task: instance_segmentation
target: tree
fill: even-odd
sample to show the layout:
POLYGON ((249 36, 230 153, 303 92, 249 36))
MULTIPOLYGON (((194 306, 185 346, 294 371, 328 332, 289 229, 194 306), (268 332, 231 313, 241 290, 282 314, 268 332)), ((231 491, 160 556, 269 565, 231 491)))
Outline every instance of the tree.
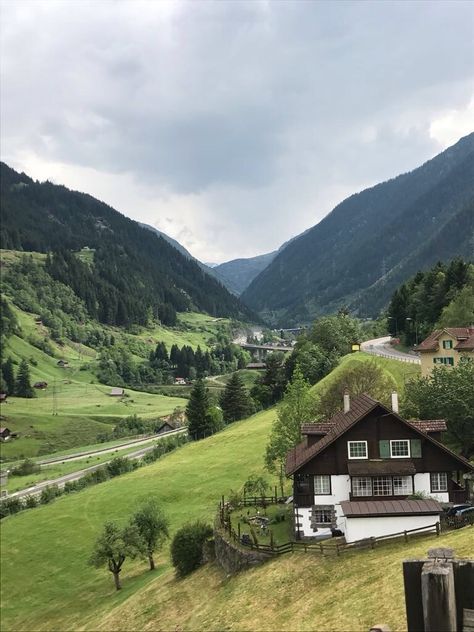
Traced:
POLYGON ((178 530, 173 539, 171 546, 171 552, 172 562, 179 576, 185 576, 200 566, 202 561, 203 547, 204 543, 212 534, 212 528, 201 522, 197 522, 192 524, 186 525, 178 530))
POLYGON ((265 408, 274 404, 282 398, 287 382, 284 361, 284 355, 279 352, 273 352, 267 356, 265 373, 261 377, 256 380, 255 385, 251 391, 251 396, 261 404, 265 408))
POLYGON ((128 557, 133 559, 139 555, 142 549, 140 538, 137 527, 133 524, 121 529, 115 522, 106 522, 101 533, 96 542, 89 563, 93 566, 97 568, 107 565, 108 570, 113 574, 116 590, 121 590, 120 575, 124 561, 128 557))
POLYGON ((470 284, 466 285, 457 295, 442 311, 439 323, 439 327, 455 327, 470 326, 474 321, 474 273, 473 275, 470 284))
POLYGON ((2 368, 2 373, 3 379, 6 389, 7 394, 13 395, 15 391, 15 383, 14 366, 11 357, 7 357, 9 358, 3 363, 2 368))
POLYGON ((246 389, 239 373, 235 372, 231 376, 220 398, 220 405, 222 409, 225 423, 230 423, 245 418, 251 413, 252 407, 249 395, 246 389))
POLYGON ((204 437, 211 432, 211 423, 208 415, 209 407, 209 397, 203 381, 200 377, 196 381, 191 392, 189 401, 186 410, 186 414, 188 421, 188 430, 191 437, 196 440, 204 437))
POLYGON ((293 378, 286 390, 283 401, 279 407, 276 419, 273 424, 265 456, 265 464, 268 470, 279 477, 281 492, 283 496, 284 473, 287 452, 301 440, 301 424, 315 420, 317 399, 311 391, 309 383, 305 379, 298 365, 293 374, 293 378))
POLYGON ((151 498, 144 504, 140 508, 134 515, 132 519, 132 525, 135 525, 142 541, 145 553, 150 565, 150 570, 154 570, 155 566, 153 557, 154 553, 162 547, 165 539, 169 537, 169 522, 155 499, 151 498))
POLYGON ((360 341, 361 337, 361 331, 360 326, 357 320, 350 317, 344 313, 340 313, 335 316, 329 316, 321 318, 315 322, 309 335, 311 342, 318 345, 326 353, 335 353, 339 356, 347 354, 351 351, 351 347, 352 343, 360 341))
POLYGON ((261 476, 251 475, 244 484, 244 493, 249 496, 259 496, 263 497, 269 486, 267 480, 261 476))
POLYGON ((24 358, 20 364, 17 376, 15 392, 18 397, 33 398, 35 394, 30 382, 30 376, 29 367, 27 362, 24 358))
POLYGON ((326 389, 322 393, 318 411, 323 417, 329 418, 342 408, 343 396, 346 388, 352 397, 365 393, 384 404, 389 405, 391 397, 391 392, 396 389, 396 383, 390 375, 384 372, 383 368, 373 360, 368 360, 350 365, 338 372, 336 377, 326 389))
POLYGON ((464 456, 469 459, 474 453, 474 362, 462 362, 455 368, 435 367, 429 377, 419 377, 407 383, 402 404, 402 411, 405 416, 423 419, 442 418, 446 419, 448 431, 447 437, 448 442, 464 456))

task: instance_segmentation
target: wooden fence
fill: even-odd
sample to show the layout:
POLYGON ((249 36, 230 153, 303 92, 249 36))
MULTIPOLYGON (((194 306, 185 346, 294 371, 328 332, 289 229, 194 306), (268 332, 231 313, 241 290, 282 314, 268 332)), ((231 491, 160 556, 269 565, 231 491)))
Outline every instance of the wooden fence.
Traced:
MULTIPOLYGON (((474 516, 463 520, 456 517, 449 522, 442 524, 438 522, 431 525, 403 531, 382 536, 366 538, 350 543, 335 539, 330 539, 318 542, 310 541, 289 541, 279 545, 274 543, 266 544, 259 543, 257 538, 242 539, 239 522, 237 532, 232 526, 229 514, 229 506, 224 501, 223 496, 218 509, 216 524, 227 534, 230 540, 239 546, 257 550, 272 556, 276 556, 297 551, 312 552, 326 556, 332 555, 339 556, 343 553, 361 549, 373 549, 379 544, 385 542, 403 538, 404 542, 408 543, 412 538, 421 535, 435 534, 439 536, 442 531, 449 529, 456 529, 474 523, 474 516)), ((242 506, 254 505, 254 497, 242 501, 242 506)), ((264 497, 269 501, 273 497, 264 497)), ((272 501, 275 502, 275 496, 272 501)))

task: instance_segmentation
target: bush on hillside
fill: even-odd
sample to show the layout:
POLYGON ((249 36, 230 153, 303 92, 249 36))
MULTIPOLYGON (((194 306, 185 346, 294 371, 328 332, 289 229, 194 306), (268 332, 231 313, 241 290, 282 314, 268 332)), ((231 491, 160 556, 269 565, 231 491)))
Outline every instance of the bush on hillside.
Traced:
POLYGON ((199 521, 185 526, 178 530, 173 539, 171 546, 171 550, 172 562, 178 575, 182 577, 187 575, 200 566, 202 559, 203 547, 204 543, 212 534, 212 528, 208 525, 199 521))
POLYGON ((48 504, 54 500, 54 499, 62 494, 62 490, 56 485, 51 485, 53 486, 48 486, 43 489, 40 496, 40 504, 48 504))
POLYGON ((40 465, 39 465, 32 460, 27 458, 20 465, 16 467, 11 470, 11 476, 24 476, 39 472, 41 468, 40 469, 40 465))

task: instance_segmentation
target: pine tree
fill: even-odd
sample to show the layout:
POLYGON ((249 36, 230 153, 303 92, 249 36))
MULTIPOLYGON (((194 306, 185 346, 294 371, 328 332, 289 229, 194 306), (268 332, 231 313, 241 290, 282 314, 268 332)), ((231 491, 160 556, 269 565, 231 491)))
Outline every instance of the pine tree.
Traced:
POLYGON ((232 374, 220 399, 220 405, 222 409, 225 423, 230 423, 244 418, 249 415, 252 408, 249 395, 243 383, 241 376, 237 372, 232 374))
POLYGON ((35 394, 30 382, 30 376, 29 367, 27 362, 24 358, 20 365, 16 381, 16 388, 15 392, 18 397, 33 398, 35 394))
POLYGON ((186 414, 188 421, 188 430, 191 437, 195 440, 203 438, 211 432, 211 423, 209 417, 209 409, 210 405, 207 390, 206 390, 202 379, 197 379, 191 392, 189 401, 186 410, 186 414))
POLYGON ((10 356, 2 365, 2 373, 3 379, 6 389, 6 394, 13 395, 15 391, 15 379, 13 362, 10 356))

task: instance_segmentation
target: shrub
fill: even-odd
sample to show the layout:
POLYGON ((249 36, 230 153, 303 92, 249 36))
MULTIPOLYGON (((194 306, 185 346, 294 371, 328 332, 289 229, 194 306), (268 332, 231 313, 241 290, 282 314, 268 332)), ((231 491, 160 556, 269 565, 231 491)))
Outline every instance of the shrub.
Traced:
POLYGON ((13 514, 17 513, 23 510, 24 507, 23 504, 19 498, 8 498, 2 501, 0 505, 0 517, 2 518, 7 516, 13 514))
POLYGON ((114 477, 132 471, 134 468, 132 462, 128 459, 124 457, 116 457, 106 465, 107 470, 110 477, 114 477))
POLYGON ((12 469, 11 474, 13 476, 23 476, 32 474, 40 471, 40 466, 30 459, 25 459, 20 465, 12 469))
POLYGON ((173 539, 171 546, 171 550, 172 562, 178 575, 182 577, 187 575, 200 566, 202 559, 202 551, 204 542, 212 535, 212 530, 210 526, 201 522, 196 522, 184 526, 178 530, 173 539))
POLYGON ((25 502, 25 508, 33 508, 37 507, 38 503, 37 497, 30 495, 26 497, 25 502))
POLYGON ((60 496, 62 492, 56 484, 52 486, 48 486, 43 489, 40 496, 40 504, 47 504, 54 500, 56 497, 60 496))

